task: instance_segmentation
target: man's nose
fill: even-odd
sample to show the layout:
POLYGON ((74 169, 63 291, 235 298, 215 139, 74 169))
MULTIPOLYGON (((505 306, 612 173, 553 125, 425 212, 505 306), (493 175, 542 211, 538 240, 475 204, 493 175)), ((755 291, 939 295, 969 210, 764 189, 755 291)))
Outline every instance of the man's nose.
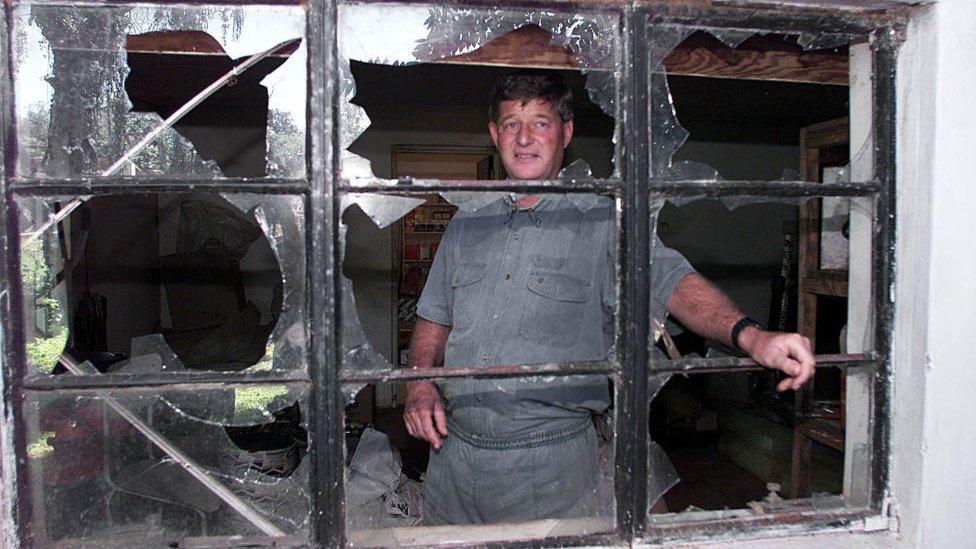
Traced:
POLYGON ((530 128, 526 125, 521 125, 517 136, 518 144, 523 145, 528 145, 533 141, 533 137, 531 133, 530 128))

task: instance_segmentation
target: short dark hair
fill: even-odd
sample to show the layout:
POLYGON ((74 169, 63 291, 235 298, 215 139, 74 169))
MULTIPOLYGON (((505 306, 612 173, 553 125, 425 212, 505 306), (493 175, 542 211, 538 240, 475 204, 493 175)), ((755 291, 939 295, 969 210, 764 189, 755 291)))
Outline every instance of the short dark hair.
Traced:
POLYGON ((560 74, 537 71, 519 71, 497 81, 489 93, 489 120, 497 123, 502 101, 513 100, 520 101, 524 104, 536 99, 551 103, 563 122, 567 122, 573 119, 573 102, 571 90, 565 83, 563 78, 560 74))

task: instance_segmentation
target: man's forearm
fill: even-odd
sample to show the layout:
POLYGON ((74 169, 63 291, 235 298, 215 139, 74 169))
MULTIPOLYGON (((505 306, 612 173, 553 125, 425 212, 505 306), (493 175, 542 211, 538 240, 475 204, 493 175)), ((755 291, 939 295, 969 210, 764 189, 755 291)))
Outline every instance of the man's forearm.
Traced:
POLYGON ((692 272, 681 279, 668 301, 667 308, 685 326, 701 336, 735 347, 737 343, 730 340, 730 334, 733 327, 744 315, 728 296, 702 276, 692 272))
POLYGON ((421 318, 417 318, 410 346, 410 352, 409 367, 415 369, 422 369, 438 367, 443 364, 444 354, 448 337, 452 327, 435 323, 421 318))
MULTIPOLYGON (((430 380, 407 382, 407 394, 404 412, 404 420, 408 433, 412 436, 428 441, 436 449, 440 449, 442 438, 448 435, 447 420, 443 402, 436 386, 430 380)), ((418 317, 411 342, 409 368, 428 369, 442 365, 447 341, 451 328, 418 317)))

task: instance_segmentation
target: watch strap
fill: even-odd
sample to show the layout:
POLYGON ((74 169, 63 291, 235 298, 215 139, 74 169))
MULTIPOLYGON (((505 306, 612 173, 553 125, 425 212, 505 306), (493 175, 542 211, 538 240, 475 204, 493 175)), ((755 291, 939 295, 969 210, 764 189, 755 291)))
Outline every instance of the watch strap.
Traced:
POLYGON ((738 339, 742 331, 751 326, 754 326, 759 329, 763 328, 758 322, 751 318, 746 316, 735 323, 731 329, 730 336, 730 340, 733 346, 738 350, 744 352, 744 350, 739 346, 738 339))

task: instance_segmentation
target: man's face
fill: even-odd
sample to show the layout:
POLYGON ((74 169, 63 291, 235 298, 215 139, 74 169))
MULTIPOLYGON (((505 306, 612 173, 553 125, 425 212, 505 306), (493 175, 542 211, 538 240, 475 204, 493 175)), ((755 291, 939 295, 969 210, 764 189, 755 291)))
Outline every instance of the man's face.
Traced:
POLYGON ((534 179, 555 179, 562 165, 564 149, 570 142, 573 132, 573 121, 562 122, 553 104, 537 99, 524 103, 518 100, 501 101, 498 120, 489 123, 489 131, 492 139, 500 154, 502 162, 510 178, 527 180, 534 179))

